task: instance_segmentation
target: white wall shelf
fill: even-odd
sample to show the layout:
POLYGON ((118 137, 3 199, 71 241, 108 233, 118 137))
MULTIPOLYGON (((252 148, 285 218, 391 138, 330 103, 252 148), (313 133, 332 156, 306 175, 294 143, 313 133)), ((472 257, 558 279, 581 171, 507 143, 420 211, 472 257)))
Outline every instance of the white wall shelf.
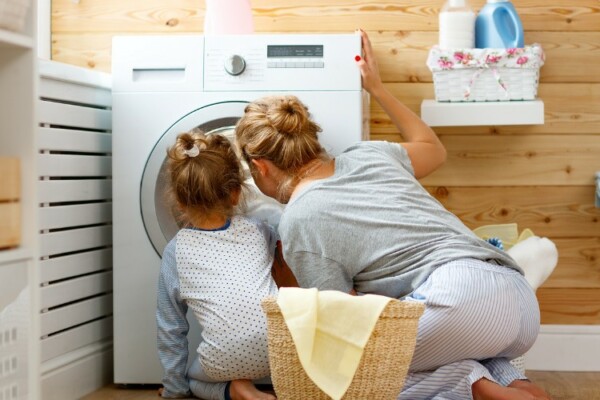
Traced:
POLYGON ((544 104, 542 100, 524 101, 486 102, 438 102, 434 100, 424 100, 421 104, 421 118, 429 125, 433 127, 440 126, 468 126, 511 125, 540 125, 544 123, 544 104))
POLYGON ((34 41, 33 38, 27 35, 23 34, 0 29, 0 48, 5 48, 9 47, 29 49, 33 48, 34 41))

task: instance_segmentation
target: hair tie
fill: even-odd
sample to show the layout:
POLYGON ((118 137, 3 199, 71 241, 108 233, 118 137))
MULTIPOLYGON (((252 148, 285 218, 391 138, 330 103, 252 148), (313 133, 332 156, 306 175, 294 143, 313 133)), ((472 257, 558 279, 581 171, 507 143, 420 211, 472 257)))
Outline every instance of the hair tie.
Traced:
POLYGON ((193 158, 199 155, 200 151, 199 147, 195 144, 189 149, 182 152, 190 158, 193 158))

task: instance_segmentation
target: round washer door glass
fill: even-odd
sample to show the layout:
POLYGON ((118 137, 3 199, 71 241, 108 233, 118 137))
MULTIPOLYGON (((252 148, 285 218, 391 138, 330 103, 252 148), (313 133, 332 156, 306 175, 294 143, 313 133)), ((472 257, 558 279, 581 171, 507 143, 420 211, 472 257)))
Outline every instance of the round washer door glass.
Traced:
MULTIPOLYGON (((243 112, 247 102, 226 102, 209 105, 196 110, 186 115, 174 123, 160 138, 155 145, 146 163, 141 181, 140 200, 142 218, 146 232, 156 252, 161 256, 165 246, 172 239, 183 224, 179 217, 177 209, 168 198, 169 179, 166 168, 166 150, 175 143, 177 135, 198 128, 207 134, 221 134, 225 136, 231 141, 235 141, 234 127, 243 112)), ((276 228, 283 210, 283 205, 261 193, 252 180, 247 165, 243 162, 248 190, 244 193, 245 199, 245 209, 240 211, 250 216, 267 222, 276 228)))

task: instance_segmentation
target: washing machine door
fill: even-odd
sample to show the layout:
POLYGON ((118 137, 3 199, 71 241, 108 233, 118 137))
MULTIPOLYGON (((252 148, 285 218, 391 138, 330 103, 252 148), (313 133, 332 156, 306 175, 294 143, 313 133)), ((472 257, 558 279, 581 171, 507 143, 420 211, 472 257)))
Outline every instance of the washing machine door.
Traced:
MULTIPOLYGON (((212 104, 198 109, 184 116, 167 129, 157 142, 147 160, 142 177, 140 195, 140 201, 143 223, 149 239, 157 253, 161 257, 165 246, 175 235, 182 225, 176 207, 168 197, 169 180, 166 168, 166 150, 175 143, 177 135, 198 127, 207 134, 222 134, 235 143, 234 127, 243 112, 247 102, 237 101, 231 101, 212 104)), ((246 164, 242 162, 245 172, 248 189, 245 193, 245 209, 239 211, 256 218, 265 221, 276 228, 283 210, 283 205, 261 193, 253 182, 246 164)))

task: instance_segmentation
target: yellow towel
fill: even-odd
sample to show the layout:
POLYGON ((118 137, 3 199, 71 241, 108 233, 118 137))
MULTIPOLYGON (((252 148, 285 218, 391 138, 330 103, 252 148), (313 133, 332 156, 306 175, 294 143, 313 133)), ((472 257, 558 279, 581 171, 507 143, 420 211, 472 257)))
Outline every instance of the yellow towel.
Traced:
POLYGON ((318 291, 317 289, 281 288, 277 301, 298 353, 299 359, 306 373, 321 390, 335 400, 341 399, 351 383, 367 343, 380 314, 391 299, 383 296, 375 295, 354 296, 337 291, 318 291))

